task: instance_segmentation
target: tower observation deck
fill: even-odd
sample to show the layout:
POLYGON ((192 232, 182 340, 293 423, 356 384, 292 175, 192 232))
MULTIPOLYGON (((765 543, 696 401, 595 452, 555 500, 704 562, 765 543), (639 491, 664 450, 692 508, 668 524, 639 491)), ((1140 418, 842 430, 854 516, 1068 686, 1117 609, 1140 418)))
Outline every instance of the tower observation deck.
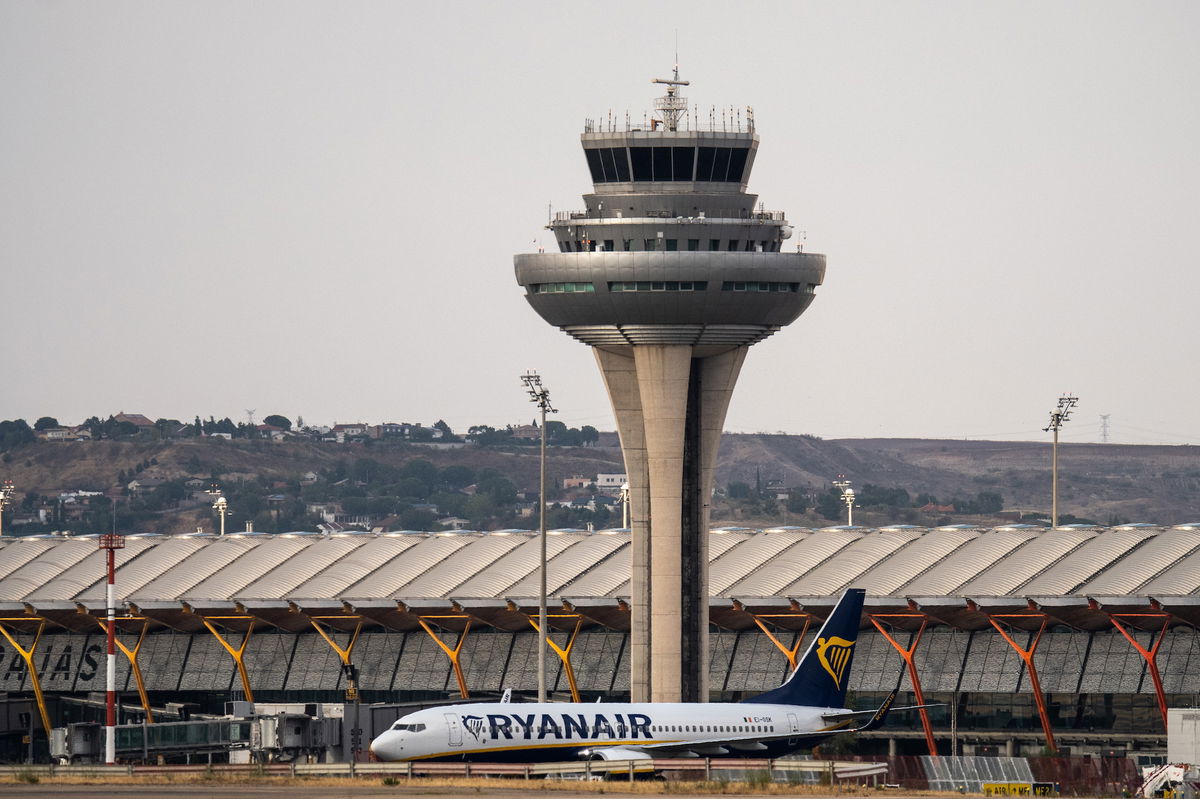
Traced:
POLYGON ((631 689, 633 701, 706 701, 708 692, 707 531, 715 458, 730 397, 748 348, 793 321, 810 305, 825 273, 825 255, 781 250, 793 232, 782 211, 764 211, 746 190, 759 143, 751 113, 711 115, 704 125, 688 114, 677 72, 656 104, 657 116, 642 127, 587 124, 581 140, 593 184, 582 212, 558 213, 549 223, 559 251, 515 255, 516 276, 531 305, 546 321, 592 347, 612 401, 630 485, 632 539, 631 612, 631 689))

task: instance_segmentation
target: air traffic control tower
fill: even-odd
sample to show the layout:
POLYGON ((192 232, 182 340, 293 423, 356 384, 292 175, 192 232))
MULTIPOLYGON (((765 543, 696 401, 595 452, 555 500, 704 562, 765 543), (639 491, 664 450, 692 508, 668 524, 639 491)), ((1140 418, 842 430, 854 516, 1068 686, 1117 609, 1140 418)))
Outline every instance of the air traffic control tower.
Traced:
POLYGON ((677 70, 673 80, 654 80, 666 86, 666 95, 656 100, 656 117, 643 126, 587 121, 581 139, 594 188, 583 196, 586 211, 557 214, 550 223, 559 251, 515 255, 516 276, 533 308, 546 320, 593 349, 613 405, 630 486, 632 535, 631 618, 631 692, 633 701, 708 701, 708 519, 715 461, 727 408, 748 347, 791 323, 809 306, 826 270, 824 255, 781 250, 793 232, 782 212, 762 210, 747 187, 759 143, 751 112, 711 111, 703 121, 688 109, 677 70))

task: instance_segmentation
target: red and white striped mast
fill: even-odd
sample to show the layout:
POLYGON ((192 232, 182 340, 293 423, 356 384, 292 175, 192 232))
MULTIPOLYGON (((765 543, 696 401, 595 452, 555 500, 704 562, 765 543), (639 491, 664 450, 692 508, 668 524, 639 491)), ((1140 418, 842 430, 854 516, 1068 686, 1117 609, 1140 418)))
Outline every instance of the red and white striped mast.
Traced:
POLYGON ((117 721, 115 696, 116 690, 115 619, 115 550, 125 546, 124 536, 113 534, 100 535, 99 547, 107 552, 107 576, 106 595, 107 611, 106 634, 107 641, 106 706, 105 739, 105 764, 114 764, 116 760, 116 752, 115 729, 117 721))

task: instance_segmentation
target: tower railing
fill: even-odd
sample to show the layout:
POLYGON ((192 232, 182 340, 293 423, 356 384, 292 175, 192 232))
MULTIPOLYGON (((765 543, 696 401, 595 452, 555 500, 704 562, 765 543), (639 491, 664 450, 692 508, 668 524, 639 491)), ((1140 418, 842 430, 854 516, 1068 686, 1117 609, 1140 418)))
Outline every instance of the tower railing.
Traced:
POLYGON ((581 220, 616 219, 627 221, 644 219, 684 220, 694 222, 714 222, 731 219, 735 220, 772 221, 782 222, 786 221, 785 211, 756 211, 748 212, 743 209, 705 209, 702 215, 689 214, 681 215, 666 210, 645 212, 639 216, 619 216, 611 212, 565 211, 554 212, 553 224, 569 223, 581 220))
POLYGON ((745 108, 713 106, 705 109, 694 106, 679 108, 678 131, 668 131, 654 114, 645 112, 640 119, 634 117, 628 112, 614 116, 611 111, 602 117, 585 119, 584 133, 660 132, 666 134, 686 131, 716 133, 754 133, 755 127, 752 109, 745 108))

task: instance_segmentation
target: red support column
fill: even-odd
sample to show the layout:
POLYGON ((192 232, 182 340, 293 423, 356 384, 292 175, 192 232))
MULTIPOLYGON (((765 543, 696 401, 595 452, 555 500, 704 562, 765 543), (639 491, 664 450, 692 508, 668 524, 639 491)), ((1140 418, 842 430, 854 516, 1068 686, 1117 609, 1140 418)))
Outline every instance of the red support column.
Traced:
POLYGON ((106 712, 105 735, 105 763, 110 765, 115 763, 116 748, 115 743, 115 728, 117 723, 115 705, 115 667, 116 662, 115 627, 115 550, 124 547, 124 537, 116 534, 100 535, 99 547, 106 551, 107 578, 106 593, 107 614, 106 637, 107 646, 106 651, 106 712))
POLYGON ((1163 720, 1165 732, 1167 725, 1167 704, 1160 674, 1156 661, 1157 654, 1167 632, 1170 615, 1166 613, 1155 612, 1153 613, 1110 613, 1109 617, 1111 622, 1133 647, 1143 658, 1147 664, 1155 690, 1157 700, 1163 720), (1120 622, 1117 617, 1126 618, 1154 618, 1163 620, 1162 628, 1149 650, 1142 647, 1120 622))
POLYGON ((1048 617, 1043 614, 999 614, 987 616, 992 625, 1023 660, 1030 677, 1031 686, 1049 751, 1057 755, 1058 750, 1049 720, 1042 691, 1033 659, 1038 643, 1048 624, 1048 617), (1016 643, 996 620, 1006 618, 1035 619, 1041 617, 1041 624, 1032 644, 1027 651, 1016 643))
MULTIPOLYGON (((925 614, 872 614, 868 616, 876 628, 896 650, 905 662, 913 689, 917 704, 921 705, 925 704, 922 690, 913 655, 929 622, 925 614), (884 628, 877 619, 888 619, 889 618, 921 619, 921 625, 910 647, 905 647, 898 643, 884 628)), ((924 707, 919 712, 930 756, 937 757, 938 753, 927 711, 924 707)))

